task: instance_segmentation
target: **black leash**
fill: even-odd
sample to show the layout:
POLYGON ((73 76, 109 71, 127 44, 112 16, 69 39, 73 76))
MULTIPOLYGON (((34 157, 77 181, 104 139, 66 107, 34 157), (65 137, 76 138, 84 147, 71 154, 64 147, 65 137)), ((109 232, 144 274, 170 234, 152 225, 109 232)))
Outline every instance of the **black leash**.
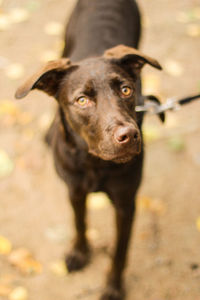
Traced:
POLYGON ((144 96, 142 96, 144 105, 140 105, 135 107, 136 112, 141 112, 154 114, 158 114, 162 122, 164 122, 165 118, 165 117, 164 113, 169 110, 176 111, 181 108, 180 107, 180 106, 191 102, 195 100, 200 99, 200 94, 197 94, 197 95, 186 97, 181 99, 169 98, 167 99, 165 103, 161 104, 160 100, 156 97, 152 95, 144 96))

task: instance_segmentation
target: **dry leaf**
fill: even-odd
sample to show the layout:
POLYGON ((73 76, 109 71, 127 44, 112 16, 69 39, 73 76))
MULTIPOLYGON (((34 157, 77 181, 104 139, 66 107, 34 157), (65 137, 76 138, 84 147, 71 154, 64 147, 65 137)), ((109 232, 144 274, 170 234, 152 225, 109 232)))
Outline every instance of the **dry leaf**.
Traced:
POLYGON ((58 22, 50 22, 46 24, 44 30, 46 34, 51 35, 61 35, 63 31, 63 24, 62 24, 58 22))
POLYGON ((24 274, 41 273, 42 271, 42 266, 39 262, 34 259, 32 255, 27 249, 23 248, 19 248, 13 251, 12 251, 9 257, 9 262, 13 265, 24 274))
POLYGON ((160 131, 158 127, 151 125, 144 125, 143 128, 144 141, 147 142, 152 142, 158 140, 160 137, 160 131))
POLYGON ((35 134, 35 130, 30 128, 26 128, 23 130, 23 134, 28 140, 32 140, 34 138, 35 134))
POLYGON ((164 65, 164 68, 166 72, 167 73, 172 76, 177 77, 181 76, 183 73, 183 68, 180 63, 174 60, 170 60, 170 59, 166 61, 164 65))
POLYGON ((65 262, 65 261, 60 260, 52 263, 51 263, 49 267, 51 272, 56 275, 59 276, 63 277, 67 275, 68 273, 67 268, 65 262))
POLYGON ((21 64, 17 63, 13 63, 15 64, 11 64, 7 67, 5 69, 6 76, 10 79, 15 80, 21 78, 24 74, 24 68, 21 64))
POLYGON ((10 19, 12 23, 19 23, 27 21, 30 17, 30 16, 28 12, 28 11, 22 8, 16 8, 12 10, 11 11, 9 15, 9 19, 10 19))
POLYGON ((15 104, 14 103, 14 102, 7 100, 1 100, 0 105, 0 116, 2 115, 9 114, 7 115, 17 116, 15 115, 19 114, 19 110, 15 104))
POLYGON ((198 217, 196 221, 196 225, 199 232, 200 230, 200 217, 198 217))
POLYGON ((177 152, 181 151, 185 149, 185 143, 184 139, 180 136, 174 136, 170 138, 169 137, 168 144, 169 148, 173 151, 177 152))
POLYGON ((39 10, 40 5, 41 5, 39 1, 31 0, 32 1, 28 1, 27 5, 27 9, 32 12, 33 11, 37 10, 38 8, 39 10))
POLYGON ((26 300, 28 298, 28 294, 27 290, 23 287, 19 286, 20 287, 17 287, 14 289, 13 290, 9 295, 9 300, 26 300))
POLYGON ((46 237, 50 240, 54 241, 55 242, 63 242, 67 240, 69 235, 67 231, 66 225, 60 224, 58 224, 52 227, 47 228, 45 232, 46 237))
POLYGON ((10 253, 12 248, 12 245, 10 241, 3 236, 0 236, 0 254, 1 254, 5 255, 10 253))
POLYGON ((200 25, 198 24, 189 24, 186 29, 187 36, 188 35, 191 37, 199 37, 200 35, 200 25))
POLYGON ((20 112, 17 117, 17 123, 23 126, 28 124, 32 122, 33 120, 33 116, 28 112, 20 112))
POLYGON ((8 176, 13 172, 14 168, 14 164, 5 151, 0 149, 0 178, 2 178, 8 176))
POLYGON ((90 193, 87 198, 87 204, 89 208, 97 210, 100 209, 104 208, 110 205, 110 201, 108 197, 105 193, 101 192, 96 192, 98 193, 90 193))
POLYGON ((179 22, 183 23, 187 23, 197 21, 200 19, 200 7, 195 7, 191 9, 186 11, 182 11, 177 14, 176 19, 179 22))
POLYGON ((182 12, 178 12, 178 14, 176 16, 176 20, 181 23, 187 23, 191 20, 188 18, 188 16, 185 12, 181 11, 182 12))
POLYGON ((149 211, 157 214, 160 215, 164 214, 166 211, 166 206, 164 202, 159 199, 153 199, 149 197, 143 196, 144 197, 139 197, 137 201, 139 210, 144 211, 149 211))
POLYGON ((11 290, 11 288, 9 286, 0 284, 0 296, 5 297, 6 297, 10 294, 11 290))
POLYGON ((9 29, 11 24, 10 19, 9 21, 9 16, 5 14, 0 14, 0 31, 4 31, 9 29))

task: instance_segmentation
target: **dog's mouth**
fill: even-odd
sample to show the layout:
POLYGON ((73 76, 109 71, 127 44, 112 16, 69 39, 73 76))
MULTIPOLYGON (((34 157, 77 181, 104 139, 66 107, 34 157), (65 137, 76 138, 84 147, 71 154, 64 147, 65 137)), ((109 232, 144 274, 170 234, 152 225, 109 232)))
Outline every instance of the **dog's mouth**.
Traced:
POLYGON ((111 161, 117 163, 126 163, 130 161, 135 157, 140 154, 141 150, 141 145, 139 144, 132 149, 129 149, 125 151, 120 151, 120 150, 112 152, 113 151, 109 151, 106 149, 101 148, 103 147, 98 147, 101 149, 95 149, 97 150, 91 149, 89 151, 89 153, 102 159, 107 161, 111 161))

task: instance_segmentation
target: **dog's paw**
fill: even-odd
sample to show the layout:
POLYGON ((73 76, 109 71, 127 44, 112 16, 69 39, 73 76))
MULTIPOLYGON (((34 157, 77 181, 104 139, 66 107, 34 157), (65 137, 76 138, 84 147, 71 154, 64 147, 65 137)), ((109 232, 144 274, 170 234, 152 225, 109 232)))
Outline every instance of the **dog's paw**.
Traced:
POLYGON ((121 290, 111 287, 107 287, 107 288, 103 294, 100 298, 100 300, 123 300, 124 298, 124 292, 121 290))
POLYGON ((73 250, 66 256, 66 260, 65 260, 68 271, 71 272, 77 271, 83 268, 89 263, 90 255, 89 251, 85 252, 83 252, 79 250, 73 250))

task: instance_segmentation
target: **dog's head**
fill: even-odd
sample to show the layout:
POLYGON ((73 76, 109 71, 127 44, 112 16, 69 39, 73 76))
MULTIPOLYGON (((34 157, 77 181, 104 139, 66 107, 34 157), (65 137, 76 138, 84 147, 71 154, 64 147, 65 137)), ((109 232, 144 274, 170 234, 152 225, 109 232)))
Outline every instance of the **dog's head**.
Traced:
POLYGON ((89 153, 99 157, 105 160, 110 160, 119 163, 128 161, 141 152, 141 134, 137 122, 135 107, 137 99, 140 95, 137 82, 142 68, 146 63, 158 69, 162 69, 156 60, 142 54, 136 49, 121 45, 106 51, 102 57, 93 58, 89 58, 75 64, 71 63, 69 59, 63 58, 56 61, 49 62, 44 68, 35 74, 22 86, 16 91, 16 98, 23 98, 33 89, 37 89, 42 90, 57 100, 63 111, 67 122, 74 132, 80 136, 86 143, 89 153))

